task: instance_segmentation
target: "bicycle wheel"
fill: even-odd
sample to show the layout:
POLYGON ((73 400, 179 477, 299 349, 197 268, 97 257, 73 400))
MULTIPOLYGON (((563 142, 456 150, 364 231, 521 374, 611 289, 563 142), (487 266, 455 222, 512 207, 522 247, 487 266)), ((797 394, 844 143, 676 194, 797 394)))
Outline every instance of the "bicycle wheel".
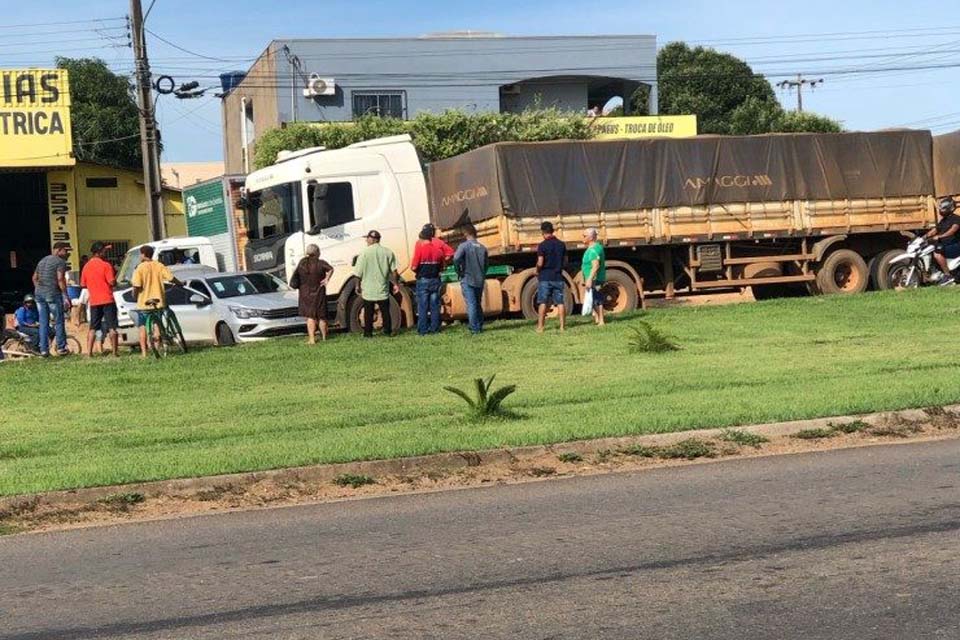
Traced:
POLYGON ((67 349, 71 354, 78 355, 83 355, 83 350, 81 342, 75 337, 71 335, 68 335, 66 341, 67 345, 67 349))
POLYGON ((151 351, 158 360, 165 357, 167 353, 167 342, 164 338, 164 330, 162 322, 158 322, 156 314, 150 312, 145 322, 145 328, 151 351))
POLYGON ((169 343, 172 346, 181 353, 186 353, 187 347, 181 326, 174 312, 168 308, 165 308, 163 313, 164 325, 169 343))

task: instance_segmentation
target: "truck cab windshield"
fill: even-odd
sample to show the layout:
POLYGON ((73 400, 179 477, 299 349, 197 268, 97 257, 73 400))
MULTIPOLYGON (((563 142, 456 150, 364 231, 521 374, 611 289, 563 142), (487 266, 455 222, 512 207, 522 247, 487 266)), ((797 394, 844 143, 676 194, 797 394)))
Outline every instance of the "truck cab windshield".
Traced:
POLYGON ((269 238, 289 234, 301 229, 303 220, 300 183, 293 182, 272 186, 250 194, 248 198, 247 219, 248 238, 255 240, 269 238))

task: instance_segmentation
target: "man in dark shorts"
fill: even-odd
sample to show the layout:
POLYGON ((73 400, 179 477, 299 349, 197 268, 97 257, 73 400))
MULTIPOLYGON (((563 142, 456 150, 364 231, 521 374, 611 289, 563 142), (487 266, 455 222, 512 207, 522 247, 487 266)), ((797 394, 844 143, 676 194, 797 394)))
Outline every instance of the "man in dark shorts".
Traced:
POLYGON ((960 257, 960 219, 956 212, 956 204, 952 198, 947 197, 941 199, 938 203, 938 208, 941 218, 934 229, 927 233, 926 237, 939 244, 933 256, 945 277, 939 284, 943 285, 954 284, 955 278, 948 268, 948 260, 960 257))
POLYGON ((553 305, 558 311, 559 325, 561 331, 565 331, 565 281, 563 277, 563 271, 566 261, 566 245, 554 236, 554 228, 551 222, 546 221, 541 224, 541 229, 544 239, 538 246, 536 268, 538 276, 537 302, 539 306, 538 311, 537 333, 543 333, 548 303, 553 305))
POLYGON ((80 285, 88 290, 89 298, 89 322, 87 342, 87 356, 92 357, 96 334, 99 330, 104 337, 109 337, 113 355, 119 356, 117 331, 118 325, 117 309, 113 295, 113 288, 116 283, 115 275, 112 265, 101 257, 109 247, 101 242, 94 242, 91 248, 91 257, 82 270, 80 285))

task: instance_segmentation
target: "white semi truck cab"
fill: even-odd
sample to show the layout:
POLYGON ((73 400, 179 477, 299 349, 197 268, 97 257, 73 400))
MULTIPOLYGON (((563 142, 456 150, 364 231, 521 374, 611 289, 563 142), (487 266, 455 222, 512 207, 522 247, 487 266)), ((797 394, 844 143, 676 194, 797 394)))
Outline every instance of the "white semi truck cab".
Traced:
POLYGON ((402 135, 360 143, 336 150, 326 150, 322 147, 281 153, 277 164, 250 174, 246 181, 246 198, 248 243, 246 249, 248 268, 271 271, 288 280, 309 244, 319 245, 322 258, 334 266, 335 272, 327 288, 330 295, 336 296, 351 275, 353 260, 366 245, 365 237, 370 230, 380 231, 383 244, 394 251, 401 266, 408 264, 420 229, 429 221, 429 207, 422 167, 409 135, 402 135))
POLYGON ((321 147, 279 154, 277 164, 254 172, 247 177, 243 205, 247 212, 246 264, 249 269, 268 271, 288 281, 309 244, 317 244, 322 258, 333 266, 335 271, 327 287, 328 297, 338 302, 337 316, 342 324, 355 324, 358 313, 351 306, 351 295, 356 284, 351 271, 355 258, 366 245, 366 234, 372 230, 380 231, 382 244, 394 251, 401 269, 409 264, 419 231, 429 220, 429 206, 423 169, 409 135, 401 135, 354 144, 342 149, 326 150, 321 147))

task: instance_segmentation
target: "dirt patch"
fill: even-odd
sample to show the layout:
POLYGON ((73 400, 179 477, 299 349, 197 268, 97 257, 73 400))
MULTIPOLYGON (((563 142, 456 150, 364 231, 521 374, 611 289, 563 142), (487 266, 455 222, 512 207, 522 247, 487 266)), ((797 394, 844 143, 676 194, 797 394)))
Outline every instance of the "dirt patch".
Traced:
POLYGON ((421 458, 325 466, 214 478, 174 481, 4 499, 0 504, 0 535, 187 516, 209 513, 471 487, 544 480, 550 478, 620 472, 693 464, 722 459, 767 456, 903 442, 925 441, 960 437, 960 407, 936 408, 926 410, 717 430, 568 443, 553 446, 432 456, 421 458), (811 439, 797 438, 795 434, 815 429, 825 436, 811 439))

